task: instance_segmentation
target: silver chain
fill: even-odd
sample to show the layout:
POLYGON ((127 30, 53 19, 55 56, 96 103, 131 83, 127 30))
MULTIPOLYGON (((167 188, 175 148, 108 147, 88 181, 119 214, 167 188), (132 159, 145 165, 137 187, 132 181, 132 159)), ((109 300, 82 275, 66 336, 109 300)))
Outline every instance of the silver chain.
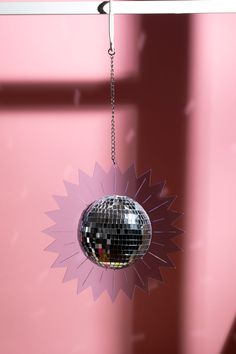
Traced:
POLYGON ((113 165, 116 165, 116 141, 115 122, 115 81, 114 62, 115 50, 111 48, 107 51, 110 56, 110 64, 111 62, 110 71, 110 93, 111 113, 111 158, 113 165))

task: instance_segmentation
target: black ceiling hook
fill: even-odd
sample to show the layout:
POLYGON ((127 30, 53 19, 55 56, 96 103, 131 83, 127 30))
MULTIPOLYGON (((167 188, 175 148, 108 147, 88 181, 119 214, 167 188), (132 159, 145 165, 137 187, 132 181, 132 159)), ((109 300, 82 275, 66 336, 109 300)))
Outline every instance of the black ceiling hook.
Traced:
POLYGON ((102 1, 104 2, 100 3, 97 9, 100 14, 107 14, 107 13, 104 9, 105 5, 106 5, 110 2, 108 1, 102 1))

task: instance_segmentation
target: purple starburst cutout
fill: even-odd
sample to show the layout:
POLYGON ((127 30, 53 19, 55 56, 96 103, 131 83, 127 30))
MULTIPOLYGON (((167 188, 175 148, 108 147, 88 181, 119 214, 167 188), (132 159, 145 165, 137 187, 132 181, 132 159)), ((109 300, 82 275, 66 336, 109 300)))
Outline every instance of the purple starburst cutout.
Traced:
POLYGON ((121 289, 125 292, 130 299, 132 297, 136 286, 148 291, 148 279, 153 278, 163 282, 160 267, 175 267, 167 254, 180 250, 174 242, 173 238, 182 233, 180 229, 173 225, 177 218, 183 214, 171 209, 170 208, 176 196, 167 196, 163 193, 165 182, 161 182, 155 185, 151 185, 151 170, 137 177, 133 163, 123 174, 119 167, 111 167, 109 171, 105 172, 100 165, 96 163, 92 177, 79 170, 79 185, 64 181, 67 196, 53 196, 59 208, 46 213, 55 223, 43 232, 55 239, 45 250, 59 254, 51 267, 66 267, 64 282, 74 279, 78 279, 77 293, 81 292, 91 286, 95 301, 106 289, 113 302, 121 289), (144 209, 148 215, 152 226, 152 239, 148 250, 144 257, 126 268, 113 270, 100 267, 87 258, 82 249, 77 236, 79 222, 85 209, 96 200, 109 195, 121 195, 129 197, 138 202, 144 209))

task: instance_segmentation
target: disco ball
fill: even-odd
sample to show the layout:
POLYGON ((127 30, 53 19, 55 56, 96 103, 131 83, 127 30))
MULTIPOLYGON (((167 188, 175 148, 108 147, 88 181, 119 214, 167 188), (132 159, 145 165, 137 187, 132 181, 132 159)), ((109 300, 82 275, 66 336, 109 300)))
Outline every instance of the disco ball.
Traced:
POLYGON ((81 219, 78 230, 78 238, 85 254, 89 259, 98 265, 107 268, 118 269, 123 268, 128 266, 145 255, 151 242, 152 230, 151 223, 147 214, 140 204, 126 196, 113 195, 104 197, 92 203, 84 212, 81 219))

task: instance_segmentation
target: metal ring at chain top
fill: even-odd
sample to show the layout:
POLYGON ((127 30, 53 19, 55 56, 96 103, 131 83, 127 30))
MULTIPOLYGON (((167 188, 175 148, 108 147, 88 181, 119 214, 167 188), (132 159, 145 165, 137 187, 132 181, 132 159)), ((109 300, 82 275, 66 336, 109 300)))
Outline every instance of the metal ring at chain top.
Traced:
POLYGON ((114 166, 116 163, 116 143, 115 124, 115 82, 114 63, 114 58, 115 52, 114 50, 110 48, 108 51, 108 52, 110 56, 111 63, 110 78, 110 90, 111 110, 111 158, 114 166))
POLYGON ((108 53, 111 57, 111 55, 115 55, 115 49, 110 48, 108 49, 108 53))

